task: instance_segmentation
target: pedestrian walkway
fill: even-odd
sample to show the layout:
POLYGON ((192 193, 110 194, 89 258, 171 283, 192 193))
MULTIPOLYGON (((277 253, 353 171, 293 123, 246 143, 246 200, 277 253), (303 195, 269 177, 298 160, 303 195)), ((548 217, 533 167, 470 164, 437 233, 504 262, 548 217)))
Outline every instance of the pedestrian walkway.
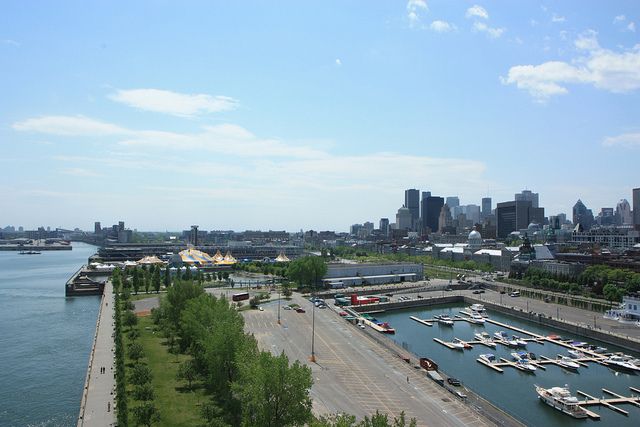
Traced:
POLYGON ((111 426, 116 424, 116 417, 114 411, 115 394, 114 325, 114 297, 112 284, 109 280, 105 285, 98 318, 92 351, 90 357, 88 369, 77 426, 111 426))

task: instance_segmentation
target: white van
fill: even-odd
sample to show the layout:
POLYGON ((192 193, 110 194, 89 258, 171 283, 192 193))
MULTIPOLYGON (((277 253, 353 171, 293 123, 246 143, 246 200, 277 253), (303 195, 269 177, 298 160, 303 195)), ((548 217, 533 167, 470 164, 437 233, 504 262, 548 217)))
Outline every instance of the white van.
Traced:
POLYGON ((510 293, 510 296, 513 297, 518 297, 520 296, 520 292, 518 291, 514 291, 510 293))

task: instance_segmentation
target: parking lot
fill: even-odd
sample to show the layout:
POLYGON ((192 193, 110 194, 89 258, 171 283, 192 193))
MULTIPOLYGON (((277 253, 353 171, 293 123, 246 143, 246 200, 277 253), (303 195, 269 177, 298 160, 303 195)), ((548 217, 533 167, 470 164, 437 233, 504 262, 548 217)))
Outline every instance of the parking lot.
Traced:
POLYGON ((383 348, 364 331, 340 318, 332 307, 327 309, 315 309, 315 339, 314 346, 316 363, 308 362, 311 355, 311 337, 313 317, 312 303, 298 296, 294 296, 291 302, 298 304, 306 311, 300 314, 294 310, 280 310, 281 324, 277 323, 278 303, 272 302, 263 305, 264 311, 254 310, 245 312, 246 330, 254 334, 261 348, 276 354, 284 351, 292 361, 297 359, 306 363, 312 368, 314 381, 311 392, 314 412, 318 414, 345 412, 361 418, 378 410, 393 417, 404 411, 408 418, 415 417, 419 425, 440 426, 479 426, 488 424, 481 416, 444 389, 425 377, 424 371, 415 369, 387 349, 383 348))

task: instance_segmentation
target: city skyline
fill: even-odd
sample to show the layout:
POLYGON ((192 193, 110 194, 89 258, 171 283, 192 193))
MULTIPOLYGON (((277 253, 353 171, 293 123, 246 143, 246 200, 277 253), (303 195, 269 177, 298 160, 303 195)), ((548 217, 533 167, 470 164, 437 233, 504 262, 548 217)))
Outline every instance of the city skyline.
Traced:
POLYGON ((411 1, 367 4, 282 2, 277 9, 262 3, 161 5, 150 2, 77 8, 71 1, 33 6, 17 3, 3 5, 0 20, 0 64, 3 69, 0 132, 0 195, 3 199, 2 225, 79 227, 91 231, 95 219, 106 223, 123 218, 131 228, 151 231, 180 230, 197 223, 204 229, 345 230, 353 223, 394 217, 405 189, 414 188, 444 197, 458 195, 461 203, 481 205, 481 198, 491 196, 494 207, 525 188, 538 193, 547 215, 569 214, 578 198, 595 213, 626 198, 631 204, 640 146, 639 100, 640 48, 636 26, 640 21, 638 2, 577 2, 507 5, 496 2, 411 1))

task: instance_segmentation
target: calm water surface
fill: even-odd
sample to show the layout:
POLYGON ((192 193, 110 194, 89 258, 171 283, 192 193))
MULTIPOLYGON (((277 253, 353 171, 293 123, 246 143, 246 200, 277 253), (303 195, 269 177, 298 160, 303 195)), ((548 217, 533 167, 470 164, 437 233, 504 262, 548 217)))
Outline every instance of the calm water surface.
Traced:
MULTIPOLYGON (((377 319, 389 322, 397 331, 392 339, 417 355, 431 357, 446 374, 459 378, 466 386, 528 425, 535 426, 584 426, 596 423, 590 420, 576 420, 538 401, 534 383, 547 388, 568 384, 574 396, 577 389, 596 397, 603 397, 602 387, 628 397, 631 393, 629 386, 640 388, 640 375, 627 374, 615 371, 595 363, 589 363, 587 367, 580 367, 577 373, 568 371, 553 365, 546 365, 546 371, 539 369, 533 375, 505 366, 502 374, 480 364, 476 360, 480 354, 491 353, 509 360, 512 350, 500 345, 495 350, 478 344, 471 350, 451 350, 433 341, 434 337, 450 342, 455 337, 465 340, 473 340, 474 333, 485 331, 492 335, 503 328, 487 323, 483 326, 472 325, 466 322, 456 322, 453 328, 436 324, 430 328, 411 320, 408 316, 416 316, 423 319, 431 318, 436 314, 447 313, 453 318, 465 305, 445 305, 422 309, 394 311, 375 315, 377 319)), ((602 407, 593 406, 588 409, 601 414, 601 419, 597 426, 640 426, 640 408, 627 404, 619 406, 630 413, 628 417, 602 407)), ((544 335, 552 333, 593 343, 618 351, 615 347, 582 337, 546 328, 499 313, 488 311, 492 319, 544 335)), ((554 358, 559 354, 567 355, 566 349, 550 343, 541 344, 531 343, 526 347, 528 351, 554 358)), ((511 331, 504 330, 511 335, 511 331)))
POLYGON ((41 255, 20 255, 16 252, 0 252, 0 426, 66 426, 75 425, 79 410, 80 401, 99 308, 99 296, 64 298, 64 283, 97 249, 93 246, 74 242, 73 251, 43 251, 41 255))

